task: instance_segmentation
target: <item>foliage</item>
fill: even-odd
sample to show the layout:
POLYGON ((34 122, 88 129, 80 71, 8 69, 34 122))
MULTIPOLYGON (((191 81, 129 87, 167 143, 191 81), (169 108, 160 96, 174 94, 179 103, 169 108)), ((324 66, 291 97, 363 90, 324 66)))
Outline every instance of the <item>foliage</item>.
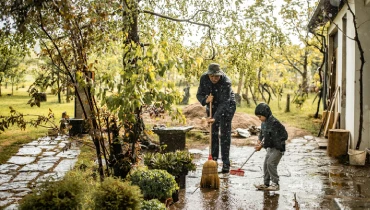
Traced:
POLYGON ((140 209, 140 205, 143 200, 141 192, 138 186, 133 186, 128 182, 123 182, 122 180, 110 177, 105 179, 94 193, 93 195, 93 199, 95 203, 95 209, 109 209, 113 210, 126 209, 140 209))
MULTIPOLYGON (((64 81, 66 86, 75 88, 76 100, 81 106, 84 118, 90 123, 91 135, 98 154, 108 157, 107 150, 104 146, 103 127, 98 123, 102 121, 99 115, 101 105, 109 110, 120 122, 125 136, 133 146, 131 150, 131 164, 135 164, 135 147, 143 130, 142 115, 146 108, 154 107, 169 112, 174 119, 185 122, 185 118, 179 109, 174 109, 173 105, 179 102, 182 96, 175 85, 178 74, 188 82, 192 76, 198 77, 210 62, 218 62, 230 70, 229 74, 246 75, 245 87, 257 95, 259 91, 264 98, 264 87, 272 89, 283 85, 278 84, 280 77, 273 81, 266 75, 280 75, 277 68, 273 68, 273 61, 265 56, 285 41, 277 26, 275 18, 271 18, 274 11, 273 1, 267 0, 256 1, 256 6, 248 10, 242 0, 199 0, 179 1, 165 0, 157 2, 151 1, 129 0, 125 1, 111 0, 74 1, 66 0, 49 1, 45 0, 32 1, 5 0, 0 2, 0 17, 7 32, 13 31, 31 41, 38 40, 41 46, 40 57, 49 59, 39 79, 32 88, 38 88, 51 85, 56 81, 64 81), (196 35, 200 38, 198 43, 183 44, 184 39, 196 35), (251 51, 249 60, 243 60, 246 51, 251 51), (251 27, 257 25, 264 26, 256 30, 251 27), (48 72, 61 75, 56 78, 48 72), (227 50, 229 44, 233 46, 231 50, 227 50), (94 82, 94 72, 98 74, 94 82), (274 74, 268 73, 275 70, 274 74)), ((100 176, 104 177, 101 156, 98 156, 100 176)), ((37 103, 36 93, 40 90, 29 89, 36 105, 37 103)), ((257 96, 253 99, 258 100, 257 96)))
POLYGON ((162 153, 146 153, 144 156, 144 164, 150 169, 160 169, 165 170, 172 175, 176 177, 178 177, 182 175, 186 175, 189 171, 194 171, 196 170, 196 166, 193 162, 193 156, 187 151, 181 151, 177 150, 176 152, 169 152, 161 154, 162 153))
POLYGON ((164 199, 171 198, 173 193, 177 191, 179 188, 176 182, 174 177, 165 170, 160 170, 156 169, 152 170, 139 169, 132 174, 130 178, 132 184, 139 186, 143 194, 145 199, 157 199, 161 200, 164 199))
POLYGON ((27 53, 25 46, 20 43, 21 37, 16 34, 12 33, 7 34, 2 31, 0 26, 0 96, 2 95, 1 91, 1 85, 5 80, 9 80, 13 85, 16 81, 15 80, 19 79, 23 74, 22 70, 18 70, 17 68, 24 57, 27 53))
POLYGON ((25 130, 27 125, 27 124, 36 127, 40 126, 45 127, 58 129, 53 120, 54 119, 54 115, 50 109, 47 117, 39 115, 25 115, 21 113, 18 112, 11 107, 9 107, 10 109, 10 115, 8 116, 4 116, 0 115, 0 132, 3 132, 11 126, 15 125, 21 129, 21 130, 25 130), (31 119, 29 120, 25 119, 25 116, 34 116, 35 118, 36 119, 31 119), (48 126, 45 125, 49 123, 50 125, 48 126))
POLYGON ((144 200, 142 203, 142 205, 141 210, 166 210, 166 208, 165 204, 161 203, 158 199, 153 199, 149 200, 144 200))
POLYGON ((29 194, 22 199, 20 203, 19 210, 27 210, 31 209, 38 210, 51 209, 49 210, 72 209, 79 209, 82 200, 82 196, 84 192, 86 186, 84 181, 75 176, 67 176, 62 180, 57 181, 53 180, 47 181, 38 187, 34 189, 33 193, 29 194))

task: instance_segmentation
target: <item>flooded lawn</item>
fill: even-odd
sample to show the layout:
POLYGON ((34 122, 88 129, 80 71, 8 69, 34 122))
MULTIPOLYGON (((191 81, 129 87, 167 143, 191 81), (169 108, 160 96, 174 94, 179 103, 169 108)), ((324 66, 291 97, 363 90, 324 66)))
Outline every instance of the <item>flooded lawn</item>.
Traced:
MULTIPOLYGON (((219 174, 220 180, 220 189, 200 189, 199 185, 201 177, 203 164, 207 161, 208 153, 208 148, 204 150, 188 150, 200 157, 196 160, 197 170, 189 173, 186 179, 186 188, 180 191, 180 201, 172 205, 170 209, 189 209, 193 210, 210 209, 267 209, 271 210, 280 209, 295 209, 294 207, 297 203, 301 209, 330 209, 355 200, 365 201, 370 198, 370 171, 368 166, 351 166, 339 164, 337 159, 328 157, 325 149, 319 149, 315 140, 311 138, 293 139, 287 146, 287 150, 280 162, 278 169, 280 177, 280 191, 257 191, 253 185, 263 183, 263 176, 262 167, 265 155, 264 149, 255 153, 244 166, 245 176, 240 176, 225 174, 219 174)), ((254 147, 246 146, 240 147, 232 146, 231 149, 230 159, 232 163, 231 169, 238 169, 248 157, 254 151, 254 147)), ((222 162, 219 160, 219 169, 220 171, 222 162)))

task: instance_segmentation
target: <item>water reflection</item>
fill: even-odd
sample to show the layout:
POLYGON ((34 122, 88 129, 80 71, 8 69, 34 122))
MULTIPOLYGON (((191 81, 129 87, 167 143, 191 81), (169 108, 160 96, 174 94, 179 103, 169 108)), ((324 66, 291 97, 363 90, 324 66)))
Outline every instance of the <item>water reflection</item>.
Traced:
POLYGON ((202 202, 203 209, 207 210, 210 209, 215 209, 216 205, 218 201, 219 193, 220 195, 220 190, 214 189, 203 189, 201 188, 202 199, 201 203, 202 202))
POLYGON ((280 194, 275 192, 268 191, 264 191, 263 194, 263 210, 277 210, 279 205, 279 198, 280 194))

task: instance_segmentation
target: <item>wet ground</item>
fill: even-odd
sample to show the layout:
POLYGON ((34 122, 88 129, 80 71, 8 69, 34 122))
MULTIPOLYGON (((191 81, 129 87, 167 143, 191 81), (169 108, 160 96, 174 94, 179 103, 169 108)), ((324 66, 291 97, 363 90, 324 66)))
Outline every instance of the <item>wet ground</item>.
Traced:
MULTIPOLYGON (((370 169, 369 165, 361 166, 351 166, 346 164, 342 164, 336 159, 327 156, 326 149, 320 149, 314 138, 310 136, 300 138, 291 140, 287 145, 287 150, 280 162, 278 170, 280 177, 280 190, 275 192, 259 191, 255 190, 254 184, 260 184, 263 180, 262 166, 266 152, 263 150, 255 153, 246 164, 243 169, 245 172, 244 176, 228 175, 220 174, 220 189, 202 189, 198 188, 201 177, 203 164, 207 161, 208 153, 208 148, 204 150, 188 150, 197 156, 196 162, 197 166, 197 170, 189 173, 186 179, 186 188, 180 191, 180 200, 169 208, 172 209, 187 209, 191 210, 210 209, 220 209, 224 210, 233 209, 264 209, 268 210, 285 209, 370 209, 370 169)), ((230 158, 232 162, 232 169, 238 169, 254 150, 254 148, 249 146, 240 147, 232 146, 230 158)), ((219 161, 219 169, 220 171, 222 162, 219 161)))

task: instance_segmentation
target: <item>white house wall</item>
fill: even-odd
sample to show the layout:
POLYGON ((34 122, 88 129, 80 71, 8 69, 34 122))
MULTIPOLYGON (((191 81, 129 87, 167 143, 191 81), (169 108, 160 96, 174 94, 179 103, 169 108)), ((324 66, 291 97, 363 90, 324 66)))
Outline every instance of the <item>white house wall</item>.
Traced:
MULTIPOLYGON (((364 50, 365 62, 363 69, 363 100, 364 98, 363 105, 363 117, 364 121, 363 126, 362 141, 360 149, 370 148, 370 72, 369 74, 370 68, 370 9, 369 0, 366 6, 363 0, 356 0, 356 13, 359 36, 360 41, 363 49, 364 50)), ((360 74, 359 70, 361 65, 360 58, 360 54, 358 50, 356 50, 356 72, 358 76, 355 77, 359 79, 360 74)), ((356 82, 358 91, 356 92, 356 96, 360 97, 359 96, 359 82, 356 82)), ((359 98, 357 101, 358 106, 357 110, 359 110, 359 98)), ((357 128, 356 135, 357 137, 358 130, 357 128)), ((357 111, 358 115, 359 117, 359 111, 357 111)))
MULTIPOLYGON (((348 7, 344 5, 340 12, 336 16, 333 22, 336 23, 329 25, 328 34, 338 32, 337 71, 337 76, 336 80, 341 89, 343 62, 341 58, 343 57, 342 53, 343 43, 343 33, 345 33, 347 37, 346 44, 346 96, 345 129, 350 131, 350 145, 352 149, 356 146, 358 135, 360 102, 359 97, 359 69, 361 64, 359 54, 356 43, 352 40, 355 36, 355 32, 353 24, 353 19, 352 14, 348 11, 348 7), (347 32, 342 32, 343 24, 342 18, 346 16, 347 20, 347 32)), ((362 46, 365 52, 365 61, 363 79, 364 116, 363 133, 361 146, 360 149, 369 148, 370 146, 370 111, 369 113, 370 105, 370 75, 369 71, 370 65, 370 7, 365 5, 364 0, 356 0, 356 7, 355 9, 353 3, 349 5, 356 14, 358 24, 363 23, 359 28, 359 35, 362 46)), ((337 100, 336 112, 340 112, 341 93, 337 99, 337 100)))

